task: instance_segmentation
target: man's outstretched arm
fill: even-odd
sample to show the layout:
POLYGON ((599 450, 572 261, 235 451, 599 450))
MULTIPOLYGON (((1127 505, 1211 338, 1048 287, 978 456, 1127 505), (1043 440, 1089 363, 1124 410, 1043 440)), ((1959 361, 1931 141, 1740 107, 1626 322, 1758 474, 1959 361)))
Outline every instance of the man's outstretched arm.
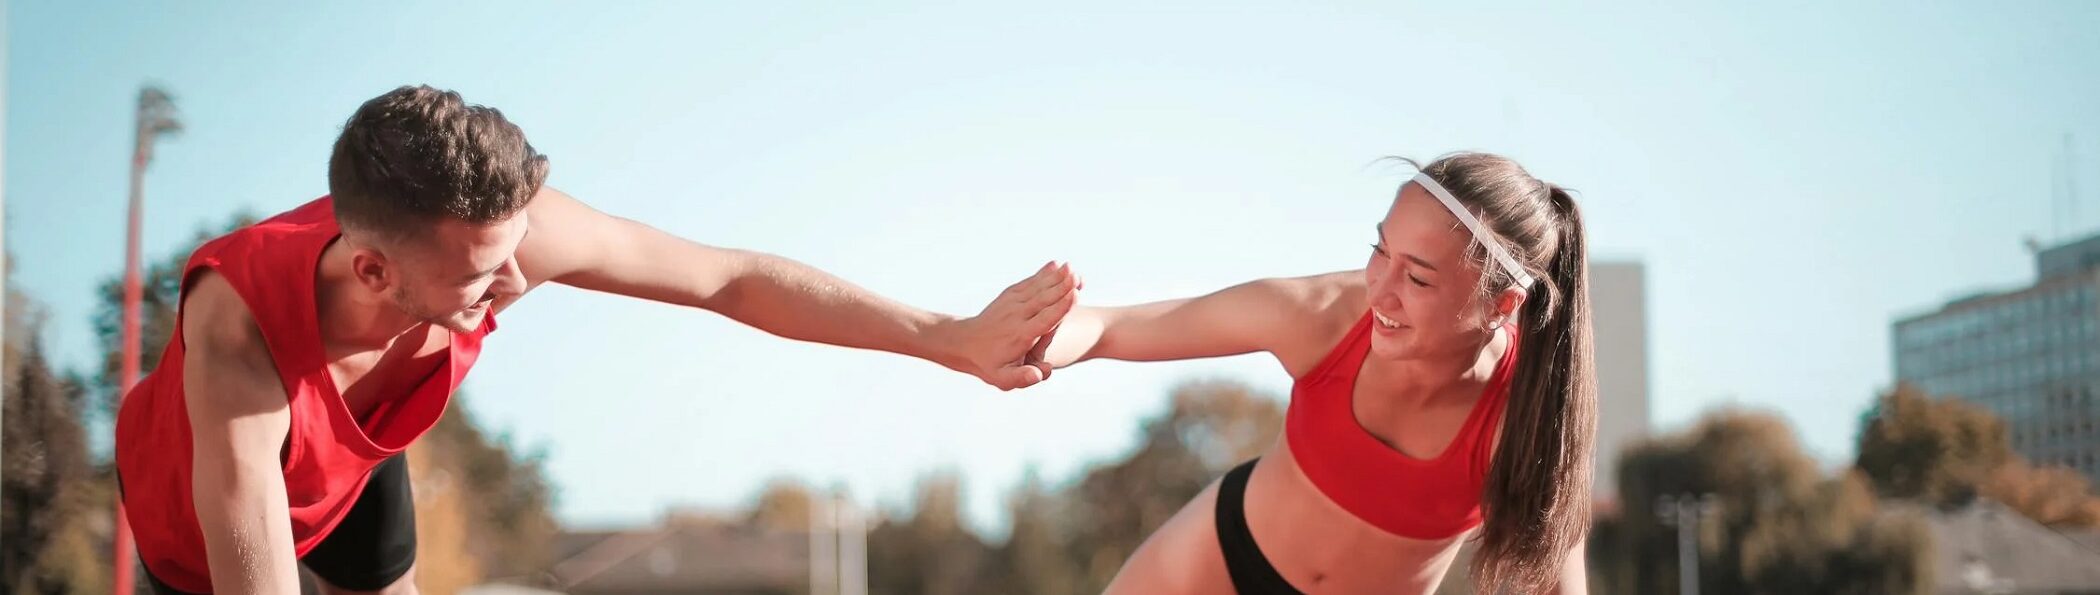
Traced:
POLYGON ((518 251, 519 264, 531 284, 552 281, 573 286, 710 310, 776 335, 792 339, 911 355, 971 374, 1001 389, 1023 388, 1047 378, 1050 368, 1027 356, 1039 339, 1054 329, 1075 301, 1078 279, 1064 266, 1047 265, 999 295, 982 313, 968 317, 942 315, 901 304, 805 264, 767 253, 710 246, 674 236, 638 222, 606 215, 552 188, 543 189, 526 211, 531 229, 518 251))

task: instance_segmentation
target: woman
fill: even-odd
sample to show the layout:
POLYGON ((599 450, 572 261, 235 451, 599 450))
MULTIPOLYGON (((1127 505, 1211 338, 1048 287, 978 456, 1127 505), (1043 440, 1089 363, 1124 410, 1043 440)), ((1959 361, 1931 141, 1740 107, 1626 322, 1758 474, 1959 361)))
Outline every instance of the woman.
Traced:
POLYGON ((1284 435, 1265 455, 1231 470, 1168 520, 1129 559, 1108 589, 1109 593, 1428 593, 1434 591, 1468 534, 1480 542, 1471 570, 1481 592, 1586 592, 1581 545, 1589 524, 1590 455, 1596 412, 1584 236, 1579 210, 1566 190, 1533 177, 1514 161, 1491 154, 1467 153, 1436 159, 1401 189, 1382 221, 1363 270, 1250 282, 1200 297, 1124 307, 1074 309, 1050 346, 1049 361, 1062 366, 1094 358, 1159 361, 1267 352, 1295 379, 1284 435))

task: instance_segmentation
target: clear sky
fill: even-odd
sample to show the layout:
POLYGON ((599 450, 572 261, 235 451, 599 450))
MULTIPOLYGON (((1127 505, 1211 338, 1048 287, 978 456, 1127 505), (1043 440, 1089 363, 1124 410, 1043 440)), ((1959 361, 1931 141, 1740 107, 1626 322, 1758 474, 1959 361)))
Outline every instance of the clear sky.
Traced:
MULTIPOLYGON (((554 162, 551 183, 599 207, 700 241, 786 254, 920 307, 965 314, 1048 258, 1069 259, 1090 283, 1084 300, 1104 304, 1188 295, 1255 278, 1357 268, 1402 171, 1366 166, 1377 157, 1481 149, 1513 155, 1542 177, 1581 190, 1595 254, 1648 264, 1653 417, 1664 430, 1726 403, 1782 411, 1825 462, 1847 461, 1859 411, 1889 381, 1888 323, 1958 294, 2032 279, 2022 237, 2091 230, 2100 208, 2100 2, 1642 4, 1580 10, 1553 4, 1221 2, 908 3, 368 2, 325 5, 17 0, 8 8, 5 152, 6 236, 20 287, 50 306, 46 339, 67 366, 91 363, 93 284, 120 269, 131 107, 140 83, 159 82, 175 94, 187 132, 162 144, 147 182, 149 259, 240 208, 270 214, 324 194, 328 144, 358 103, 400 84, 431 83, 504 110, 554 162), (2069 133, 2086 202, 2072 218, 2052 222, 2049 204, 2069 133)), ((1053 482, 1124 450, 1173 384, 1197 376, 1238 378, 1280 393, 1289 379, 1259 356, 1176 364, 1087 364, 1030 391, 1003 394, 922 361, 781 341, 707 313, 554 287, 509 310, 467 386, 469 408, 526 444, 545 445, 565 520, 589 524, 647 521, 668 505, 734 506, 780 474, 849 486, 867 502, 900 503, 917 475, 942 467, 964 471, 973 517, 996 528, 1003 494, 1031 464, 1053 482)))

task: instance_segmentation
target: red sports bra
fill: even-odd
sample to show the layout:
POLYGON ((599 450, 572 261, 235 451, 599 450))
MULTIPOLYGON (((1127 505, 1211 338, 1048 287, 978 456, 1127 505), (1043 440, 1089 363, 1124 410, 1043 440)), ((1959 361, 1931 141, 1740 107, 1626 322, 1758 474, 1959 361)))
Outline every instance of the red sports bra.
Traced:
POLYGON ((1403 454, 1376 438, 1357 421, 1352 405, 1356 376, 1369 351, 1372 320, 1368 312, 1314 370, 1296 381, 1286 419, 1285 433, 1296 464, 1325 496, 1358 518, 1389 533, 1410 538, 1430 540, 1453 537, 1481 523, 1480 497, 1493 448, 1494 429, 1501 419, 1518 350, 1517 333, 1509 328, 1511 343, 1484 391, 1451 443, 1433 459, 1419 459, 1403 454))

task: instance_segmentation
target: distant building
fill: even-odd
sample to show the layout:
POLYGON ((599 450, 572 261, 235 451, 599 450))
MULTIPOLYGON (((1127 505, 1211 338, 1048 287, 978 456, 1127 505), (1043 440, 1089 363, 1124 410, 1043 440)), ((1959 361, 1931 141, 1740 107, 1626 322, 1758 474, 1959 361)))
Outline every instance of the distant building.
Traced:
POLYGON ((2100 473, 2100 366, 2100 304, 2095 294, 2100 287, 2100 235, 2038 251, 2036 256, 2037 280, 2031 285, 2005 291, 1982 293, 1947 303, 1933 312, 1897 320, 1893 329, 1895 379, 1936 395, 1956 396, 1982 406, 2006 421, 2015 451, 2039 464, 2059 464, 2073 468, 2094 479, 2100 473))
MULTIPOLYGON (((867 595, 865 512, 845 498, 832 502, 822 499, 806 503, 810 516, 770 520, 741 513, 671 512, 656 526, 621 530, 569 531, 557 536, 554 546, 556 563, 549 569, 550 579, 567 595, 867 595)), ((502 591, 490 591, 490 595, 510 595, 502 591)))
POLYGON ((1592 262, 1590 266, 1590 293, 1593 313, 1595 360, 1599 389, 1598 423, 1595 446, 1596 458, 1593 495, 1598 500, 1610 501, 1616 497, 1616 465, 1622 450, 1648 433, 1650 421, 1649 399, 1648 332, 1644 266, 1638 261, 1592 262))
POLYGON ((810 540, 806 532, 771 530, 745 524, 704 518, 672 517, 658 526, 619 531, 581 531, 561 534, 556 543, 558 562, 552 570, 564 593, 575 595, 799 595, 809 590, 810 540))
POLYGON ((2093 547, 2096 536, 2091 533, 2063 533, 2039 524, 1995 502, 1981 501, 1974 505, 1947 512, 1921 509, 1933 539, 1933 593, 1950 594, 1986 593, 2012 595, 2039 594, 2100 594, 2100 550, 2093 547))

